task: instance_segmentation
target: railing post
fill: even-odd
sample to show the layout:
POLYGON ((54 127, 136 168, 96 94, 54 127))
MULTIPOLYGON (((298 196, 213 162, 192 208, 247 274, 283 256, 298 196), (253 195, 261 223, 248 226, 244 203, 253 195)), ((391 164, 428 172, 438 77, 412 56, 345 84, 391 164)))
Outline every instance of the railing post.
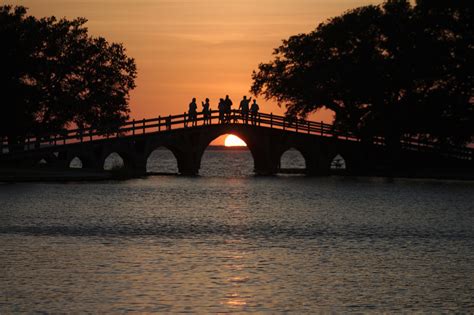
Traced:
POLYGON ((321 136, 325 135, 324 134, 324 129, 323 131, 324 124, 323 126, 323 121, 321 121, 320 126, 321 130, 320 134, 321 132, 321 136))
POLYGON ((183 115, 184 119, 183 118, 184 124, 185 129, 187 127, 186 116, 186 111, 183 115))
POLYGON ((285 116, 283 116, 283 130, 285 130, 285 116))
POLYGON ((274 114, 270 113, 270 128, 273 128, 273 115, 274 114))
POLYGON ((310 134, 310 121, 307 121, 307 133, 310 134))
POLYGON ((161 131, 161 116, 159 116, 158 119, 158 131, 161 131))
POLYGON ((132 135, 135 135, 135 119, 133 119, 132 122, 132 135))
POLYGON ((145 117, 142 122, 143 134, 145 134, 145 117))
POLYGON ((93 132, 92 128, 90 129, 89 130, 90 141, 94 140, 93 139, 93 134, 92 130, 93 132))
POLYGON ((298 118, 296 118, 296 120, 295 127, 297 133, 298 131, 298 118))

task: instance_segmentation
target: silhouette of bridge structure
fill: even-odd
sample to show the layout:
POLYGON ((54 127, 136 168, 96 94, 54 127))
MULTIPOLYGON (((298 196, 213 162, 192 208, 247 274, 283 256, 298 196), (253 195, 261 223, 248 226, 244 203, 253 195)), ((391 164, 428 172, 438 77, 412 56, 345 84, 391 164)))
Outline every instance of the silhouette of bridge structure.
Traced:
POLYGON ((396 153, 388 148, 382 137, 376 137, 368 141, 329 124, 263 113, 259 113, 255 120, 244 120, 238 110, 232 110, 229 122, 219 121, 219 111, 212 111, 207 122, 203 114, 199 113, 195 122, 190 121, 187 113, 178 115, 139 120, 132 120, 114 128, 113 132, 90 128, 67 130, 61 133, 27 137, 24 142, 13 149, 3 139, 0 144, 0 164, 15 167, 35 167, 39 161, 45 161, 47 165, 56 168, 69 168, 72 160, 79 157, 83 168, 103 171, 106 158, 114 152, 122 156, 124 171, 137 175, 145 174, 148 157, 157 148, 164 147, 170 150, 176 159, 179 173, 185 175, 195 175, 199 173, 203 153, 213 140, 224 134, 233 134, 245 141, 254 161, 254 170, 256 174, 269 175, 280 172, 280 159, 283 153, 292 148, 298 150, 304 158, 306 167, 305 173, 311 175, 326 175, 334 171, 365 175, 370 174, 381 174, 386 175, 395 170, 401 170, 406 173, 421 168, 471 168, 474 164, 474 150, 463 147, 441 148, 434 144, 413 138, 403 138, 396 153), (338 155, 344 158, 345 170, 337 170, 338 165, 334 166, 334 160, 338 155))

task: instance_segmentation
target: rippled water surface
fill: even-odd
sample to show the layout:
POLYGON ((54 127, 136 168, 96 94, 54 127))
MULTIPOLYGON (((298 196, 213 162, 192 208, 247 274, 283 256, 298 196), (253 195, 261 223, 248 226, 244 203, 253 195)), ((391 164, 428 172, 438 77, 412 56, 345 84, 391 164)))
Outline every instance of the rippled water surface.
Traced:
MULTIPOLYGON (((474 312, 474 182, 331 177, 311 178, 300 176, 253 177, 252 160, 248 152, 208 151, 204 159, 200 177, 159 176, 133 180, 87 183, 41 183, 0 185, 0 313, 25 312, 79 313, 160 312, 241 312, 245 311, 311 313, 319 311, 350 312, 439 311, 474 312)), ((165 167, 169 172, 176 166, 159 152, 149 162, 150 169, 165 167)), ((289 166, 300 165, 293 151, 289 158, 289 166)))

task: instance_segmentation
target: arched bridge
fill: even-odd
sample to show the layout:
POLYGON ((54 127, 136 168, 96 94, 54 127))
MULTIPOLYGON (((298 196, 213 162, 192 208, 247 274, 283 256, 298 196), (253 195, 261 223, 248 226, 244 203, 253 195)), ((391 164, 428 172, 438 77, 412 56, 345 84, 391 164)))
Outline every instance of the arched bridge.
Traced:
POLYGON ((203 153, 212 141, 223 134, 233 134, 245 141, 254 159, 254 169, 257 174, 274 174, 278 172, 280 157, 286 150, 293 148, 301 152, 306 162, 306 173, 314 175, 331 173, 331 163, 336 155, 344 156, 346 172, 354 174, 386 174, 387 170, 402 169, 406 172, 420 168, 459 167, 473 167, 473 150, 466 148, 439 149, 435 145, 408 138, 402 140, 400 150, 395 154, 387 149, 382 138, 376 138, 369 142, 363 141, 354 135, 340 130, 329 124, 304 120, 291 120, 286 117, 271 114, 259 113, 257 117, 244 119, 238 111, 233 110, 228 121, 220 121, 218 111, 213 111, 207 119, 200 113, 195 121, 190 121, 187 114, 129 121, 122 125, 111 134, 93 129, 82 129, 68 130, 61 134, 38 137, 28 137, 20 147, 10 152, 5 140, 1 142, 0 164, 20 167, 32 167, 43 159, 51 166, 68 168, 72 159, 78 157, 82 162, 83 168, 103 170, 104 161, 111 153, 116 152, 123 158, 125 170, 137 175, 146 173, 146 165, 148 157, 157 147, 164 147, 172 151, 177 161, 179 172, 186 175, 194 175, 199 173, 203 153))

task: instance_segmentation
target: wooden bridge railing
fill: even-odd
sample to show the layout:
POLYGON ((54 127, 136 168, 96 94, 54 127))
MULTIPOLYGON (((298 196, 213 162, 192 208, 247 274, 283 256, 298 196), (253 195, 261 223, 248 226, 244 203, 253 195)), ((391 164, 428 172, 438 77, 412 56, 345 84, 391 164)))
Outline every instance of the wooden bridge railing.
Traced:
MULTIPOLYGON (((19 151, 29 151, 47 147, 51 147, 88 142, 118 137, 134 136, 206 125, 225 124, 247 124, 271 128, 326 137, 333 137, 350 141, 360 141, 360 138, 352 133, 337 128, 333 125, 320 122, 298 119, 292 119, 285 116, 264 113, 260 113, 254 118, 249 114, 246 120, 238 110, 232 110, 229 116, 221 121, 218 110, 212 110, 207 118, 203 113, 198 113, 195 121, 191 120, 187 113, 178 115, 160 116, 156 118, 139 120, 130 120, 117 127, 108 127, 100 129, 94 128, 70 129, 60 133, 26 137, 23 143, 19 145, 19 151)), ((439 149, 432 143, 412 138, 404 138, 401 142, 404 149, 420 151, 431 151, 439 149)), ((474 159, 474 150, 469 148, 461 148, 453 147, 448 150, 444 148, 442 152, 457 158, 470 160, 474 159)), ((9 154, 7 139, 0 139, 0 154, 9 154)), ((371 142, 378 145, 385 145, 384 137, 374 137, 371 142)))

